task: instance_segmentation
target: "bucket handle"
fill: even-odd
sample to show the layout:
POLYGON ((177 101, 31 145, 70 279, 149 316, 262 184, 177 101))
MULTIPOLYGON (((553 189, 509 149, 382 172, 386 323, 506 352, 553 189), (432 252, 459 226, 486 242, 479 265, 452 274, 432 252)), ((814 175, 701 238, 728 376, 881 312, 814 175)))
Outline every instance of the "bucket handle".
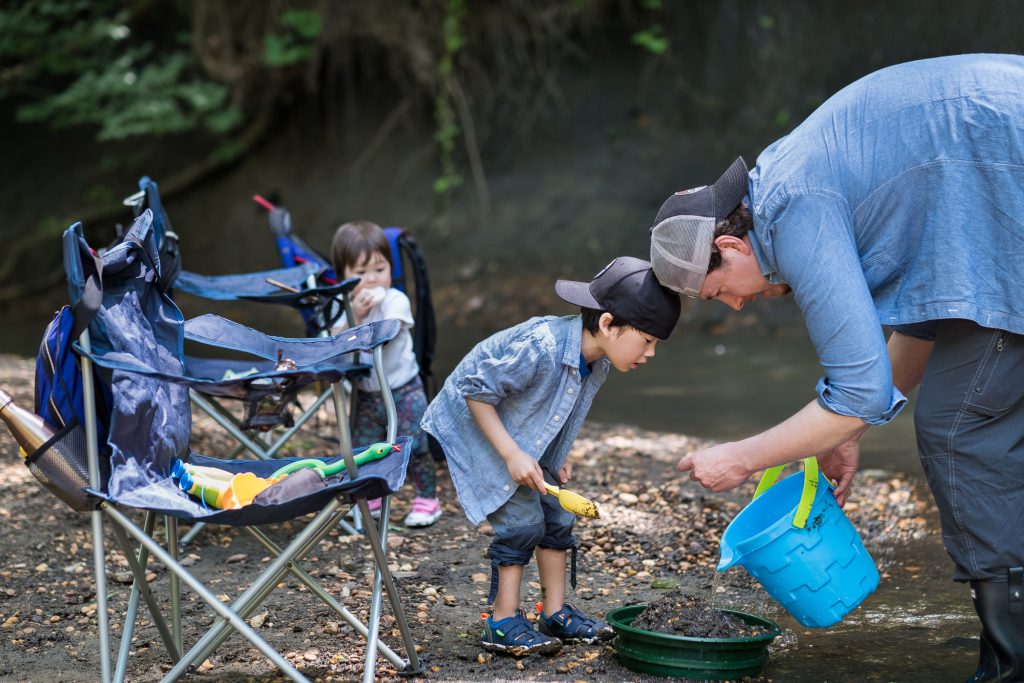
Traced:
MULTIPOLYGON (((817 492, 819 476, 819 467, 815 456, 811 456, 803 459, 805 472, 802 493, 792 525, 797 528, 804 528, 817 492)), ((775 483, 779 474, 786 465, 784 464, 768 468, 764 473, 755 491, 753 498, 755 499, 763 493, 775 483)))

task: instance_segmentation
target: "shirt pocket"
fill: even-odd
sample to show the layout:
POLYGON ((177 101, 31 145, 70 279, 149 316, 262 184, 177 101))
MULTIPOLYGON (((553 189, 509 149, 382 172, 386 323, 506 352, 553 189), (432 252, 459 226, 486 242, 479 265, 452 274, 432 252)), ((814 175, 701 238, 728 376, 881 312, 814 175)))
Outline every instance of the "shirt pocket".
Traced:
POLYGON ((1021 336, 1008 333, 1001 330, 994 330, 991 335, 987 348, 972 382, 965 401, 966 408, 971 412, 992 417, 999 416, 1012 408, 1021 400, 1024 393, 1024 347, 1021 336))

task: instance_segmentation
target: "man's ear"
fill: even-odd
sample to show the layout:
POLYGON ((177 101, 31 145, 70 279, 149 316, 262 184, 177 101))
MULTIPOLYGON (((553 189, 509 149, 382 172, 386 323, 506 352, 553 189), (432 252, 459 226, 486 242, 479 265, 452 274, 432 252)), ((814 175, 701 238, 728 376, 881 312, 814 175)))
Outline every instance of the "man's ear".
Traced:
POLYGON ((750 246, 745 238, 739 238, 729 235, 720 235, 714 239, 714 242, 720 252, 731 249, 736 250, 743 254, 750 252, 750 246))

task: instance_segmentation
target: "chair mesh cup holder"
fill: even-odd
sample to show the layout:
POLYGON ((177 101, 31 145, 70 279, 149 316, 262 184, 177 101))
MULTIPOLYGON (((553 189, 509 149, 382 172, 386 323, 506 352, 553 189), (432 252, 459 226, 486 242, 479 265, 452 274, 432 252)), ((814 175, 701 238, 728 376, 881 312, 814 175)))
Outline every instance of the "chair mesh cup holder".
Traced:
MULTIPOLYGON (((86 494, 84 489, 89 486, 89 476, 86 431, 80 423, 72 423, 59 431, 37 450, 26 457, 25 462, 32 474, 42 485, 59 498, 73 510, 79 512, 86 512, 94 509, 96 501, 86 494)), ((101 490, 109 477, 109 460, 101 454, 99 459, 101 490)))

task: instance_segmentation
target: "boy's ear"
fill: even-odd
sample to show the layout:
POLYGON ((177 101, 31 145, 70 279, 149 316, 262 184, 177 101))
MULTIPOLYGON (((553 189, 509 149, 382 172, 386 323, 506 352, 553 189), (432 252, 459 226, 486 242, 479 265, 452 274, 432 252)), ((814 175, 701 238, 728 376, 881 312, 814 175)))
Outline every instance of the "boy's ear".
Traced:
POLYGON ((600 317, 598 323, 599 332, 600 331, 606 336, 610 336, 611 332, 611 327, 610 323, 613 321, 614 317, 610 312, 603 312, 600 317))

